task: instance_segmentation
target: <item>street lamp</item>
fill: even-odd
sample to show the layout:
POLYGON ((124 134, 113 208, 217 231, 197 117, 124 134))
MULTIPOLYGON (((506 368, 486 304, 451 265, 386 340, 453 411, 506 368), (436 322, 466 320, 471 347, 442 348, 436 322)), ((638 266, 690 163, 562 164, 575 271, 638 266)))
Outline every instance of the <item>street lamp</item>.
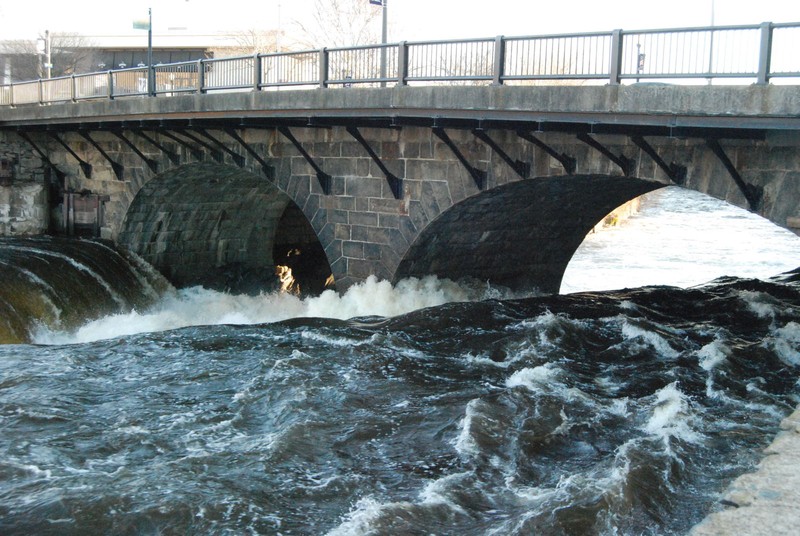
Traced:
POLYGON ((152 9, 148 8, 148 20, 137 20, 133 21, 133 29, 146 29, 148 32, 147 59, 147 65, 148 69, 147 76, 147 91, 149 95, 154 95, 154 82, 152 62, 152 9))
POLYGON ((44 37, 40 36, 37 40, 37 53, 44 56, 44 60, 43 65, 45 69, 46 78, 50 80, 52 72, 51 45, 51 40, 49 30, 46 30, 44 37))
MULTIPOLYGON (((386 78, 386 49, 385 45, 387 44, 387 6, 388 0, 369 0, 370 4, 378 5, 382 6, 382 45, 384 45, 381 49, 381 71, 380 75, 382 79, 386 78)), ((386 83, 384 79, 382 81, 380 86, 385 87, 386 83)))

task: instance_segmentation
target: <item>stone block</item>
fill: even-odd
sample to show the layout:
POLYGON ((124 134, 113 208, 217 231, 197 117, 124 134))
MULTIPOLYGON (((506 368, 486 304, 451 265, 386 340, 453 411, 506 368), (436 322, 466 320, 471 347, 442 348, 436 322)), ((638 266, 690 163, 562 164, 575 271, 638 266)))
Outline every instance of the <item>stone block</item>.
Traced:
MULTIPOLYGON (((290 163, 291 161, 290 172, 291 176, 302 175, 315 175, 315 172, 312 166, 301 156, 296 156, 291 158, 290 163)), ((279 185, 283 183, 283 181, 279 181, 279 185)))
POLYGON ((335 209, 327 211, 327 221, 330 223, 346 224, 351 223, 349 220, 349 212, 342 210, 335 209))
POLYGON ((346 241, 342 243, 342 255, 349 258, 364 259, 365 257, 365 252, 364 248, 365 244, 361 242, 346 241))
POLYGON ((350 212, 349 215, 349 221, 352 225, 367 226, 378 227, 379 215, 374 213, 369 212, 350 212))
POLYGON ((324 247, 328 244, 332 243, 338 239, 335 230, 337 226, 332 224, 325 224, 318 232, 318 238, 320 242, 324 247))
POLYGON ((334 159, 342 156, 341 149, 341 142, 336 142, 332 143, 330 142, 325 141, 321 142, 316 142, 310 147, 305 147, 306 150, 314 160, 323 159, 334 159))
POLYGON ((392 228, 399 228, 400 224, 400 217, 399 215, 380 213, 382 214, 378 214, 378 220, 377 224, 379 227, 392 228))
POLYGON ((375 275, 380 280, 389 280, 392 276, 379 261, 375 261, 349 258, 348 261, 348 272, 350 276, 363 280, 371 275, 375 275))
POLYGON ((359 226, 351 226, 351 236, 352 240, 377 244, 389 244, 391 241, 389 230, 380 228, 359 226))
POLYGON ((319 160, 318 165, 328 174, 335 177, 346 177, 358 175, 356 162, 361 159, 355 158, 349 158, 332 157, 319 160))
POLYGON ((354 158, 362 158, 369 155, 359 142, 354 140, 350 142, 344 142, 344 141, 340 143, 340 151, 339 156, 343 157, 354 158))
POLYGON ((382 142, 379 147, 380 147, 379 155, 384 162, 396 160, 400 158, 400 145, 394 140, 390 142, 382 142))
POLYGON ((380 198, 382 194, 382 179, 359 177, 346 177, 346 195, 363 198, 376 197, 380 198))
POLYGON ((377 244, 363 243, 363 258, 370 260, 379 260, 383 258, 382 253, 383 249, 387 249, 386 246, 381 246, 377 244))
POLYGON ((405 174, 405 178, 419 181, 440 180, 445 180, 447 177, 447 171, 450 164, 448 160, 406 160, 405 174))
POLYGON ((347 225, 338 224, 334 226, 334 238, 341 240, 350 240, 350 227, 351 226, 347 225))
MULTIPOLYGON (((345 178, 341 176, 333 176, 331 179, 331 190, 330 194, 337 197, 346 195, 346 187, 345 178)), ((321 187, 319 193, 322 193, 321 187)))
POLYGON ((367 209, 371 212, 377 213, 396 214, 400 214, 404 212, 406 204, 406 201, 402 200, 396 200, 393 198, 373 198, 369 200, 367 209))

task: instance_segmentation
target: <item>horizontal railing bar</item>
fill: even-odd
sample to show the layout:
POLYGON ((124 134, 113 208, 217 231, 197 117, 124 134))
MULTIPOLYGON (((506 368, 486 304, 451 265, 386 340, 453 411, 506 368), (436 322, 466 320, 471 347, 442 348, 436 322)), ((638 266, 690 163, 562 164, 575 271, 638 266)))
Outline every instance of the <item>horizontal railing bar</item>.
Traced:
MULTIPOLYGON (((540 80, 587 80, 608 79, 608 74, 555 74, 553 75, 506 75, 502 77, 502 80, 507 81, 514 81, 529 80, 533 81, 540 80)), ((624 78, 627 75, 623 75, 624 78)))
MULTIPOLYGON (((379 44, 362 45, 358 45, 347 47, 341 47, 325 48, 324 50, 331 52, 353 51, 364 50, 381 49, 385 49, 396 48, 398 45, 398 43, 385 43, 387 44, 377 43, 379 44)), ((313 52, 319 52, 319 50, 315 51, 308 51, 304 53, 306 54, 313 52)), ((286 55, 297 54, 295 53, 279 53, 286 55)), ((264 54, 265 57, 270 54, 264 54)))
POLYGON ((800 45, 800 22, 764 23, 759 24, 614 31, 541 35, 484 37, 456 40, 432 40, 374 44, 212 58, 79 74, 0 85, 0 106, 55 103, 101 99, 276 88, 372 85, 402 85, 412 82, 486 82, 501 84, 505 81, 594 80, 607 79, 613 84, 636 79, 756 79, 757 83, 768 83, 771 78, 800 78, 800 63, 793 51, 800 45))
MULTIPOLYGON (((760 27, 760 23, 755 25, 732 25, 724 26, 690 27, 662 29, 625 30, 621 30, 624 35, 644 34, 669 33, 694 33, 698 32, 748 30, 758 30, 760 27)), ((800 23, 789 24, 789 26, 800 24, 800 23)))
POLYGON ((435 77, 431 76, 411 77, 413 76, 406 77, 406 80, 415 82, 420 81, 483 81, 492 80, 492 75, 469 75, 459 76, 455 75, 453 76, 445 76, 435 77))
POLYGON ((494 42, 496 38, 494 37, 483 37, 479 38, 474 38, 455 40, 439 40, 417 41, 408 41, 404 43, 409 47, 414 46, 440 45, 445 44, 462 44, 479 43, 494 42))
MULTIPOLYGON (((669 78, 676 79, 699 78, 706 80, 709 78, 708 73, 703 73, 698 72, 694 73, 657 73, 653 74, 649 73, 629 73, 620 75, 621 78, 626 79, 640 79, 669 78)), ((755 77, 757 73, 753 72, 741 72, 737 73, 718 73, 713 75, 713 78, 723 79, 726 78, 751 78, 755 77)))
POLYGON ((503 36, 504 41, 515 41, 538 40, 544 40, 551 39, 556 40, 561 39, 586 38, 607 37, 612 35, 612 32, 591 32, 587 33, 577 33, 555 34, 528 35, 518 36, 503 36))

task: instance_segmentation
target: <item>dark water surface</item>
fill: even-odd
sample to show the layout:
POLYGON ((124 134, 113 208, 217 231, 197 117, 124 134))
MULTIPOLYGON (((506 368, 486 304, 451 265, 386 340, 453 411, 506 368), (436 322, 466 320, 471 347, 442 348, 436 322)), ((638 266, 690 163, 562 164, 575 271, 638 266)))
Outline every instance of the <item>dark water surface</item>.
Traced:
POLYGON ((800 276, 796 273, 766 281, 729 278, 698 288, 651 287, 627 291, 442 305, 391 318, 297 319, 252 326, 218 325, 138 334, 74 345, 0 345, 0 534, 682 534, 705 516, 731 478, 752 468, 784 416, 800 401, 800 276))
POLYGON ((0 239, 0 342, 0 366, 0 535, 278 534, 311 535, 601 535, 682 534, 717 506, 721 492, 733 478, 754 468, 784 417, 800 402, 800 273, 770 276, 800 266, 800 240, 722 203, 677 189, 656 191, 628 223, 588 237, 568 269, 562 291, 639 286, 656 282, 686 287, 726 274, 733 275, 693 288, 659 286, 542 297, 513 296, 482 284, 464 285, 431 278, 405 280, 394 286, 371 279, 340 296, 331 292, 303 300, 287 294, 227 295, 197 287, 175 291, 139 259, 100 243, 0 239))

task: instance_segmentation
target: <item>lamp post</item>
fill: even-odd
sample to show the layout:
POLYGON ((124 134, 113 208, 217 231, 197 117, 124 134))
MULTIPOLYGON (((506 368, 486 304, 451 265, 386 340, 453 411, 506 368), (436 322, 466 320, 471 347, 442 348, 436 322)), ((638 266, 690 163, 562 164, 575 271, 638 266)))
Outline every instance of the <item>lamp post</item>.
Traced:
POLYGON ((712 85, 713 81, 714 53, 714 43, 715 11, 715 0, 711 0, 711 18, 710 22, 711 26, 710 33, 709 59, 708 68, 709 76, 708 81, 708 85, 712 85))
POLYGON ((145 21, 141 20, 135 20, 133 23, 133 29, 146 29, 148 32, 147 57, 147 89, 148 95, 155 95, 154 86, 154 73, 152 63, 152 8, 148 8, 148 20, 145 21))
MULTIPOLYGON (((37 40, 37 52, 43 56, 44 78, 50 79, 52 75, 52 71, 51 42, 50 34, 49 30, 45 30, 45 35, 37 40)), ((40 69, 40 76, 42 75, 40 69)))
MULTIPOLYGON (((386 77, 386 47, 388 34, 387 29, 387 6, 388 0, 369 0, 371 4, 382 6, 382 45, 384 45, 381 49, 381 67, 380 78, 385 79, 386 77)), ((380 86, 385 87, 386 83, 383 79, 380 86)))

